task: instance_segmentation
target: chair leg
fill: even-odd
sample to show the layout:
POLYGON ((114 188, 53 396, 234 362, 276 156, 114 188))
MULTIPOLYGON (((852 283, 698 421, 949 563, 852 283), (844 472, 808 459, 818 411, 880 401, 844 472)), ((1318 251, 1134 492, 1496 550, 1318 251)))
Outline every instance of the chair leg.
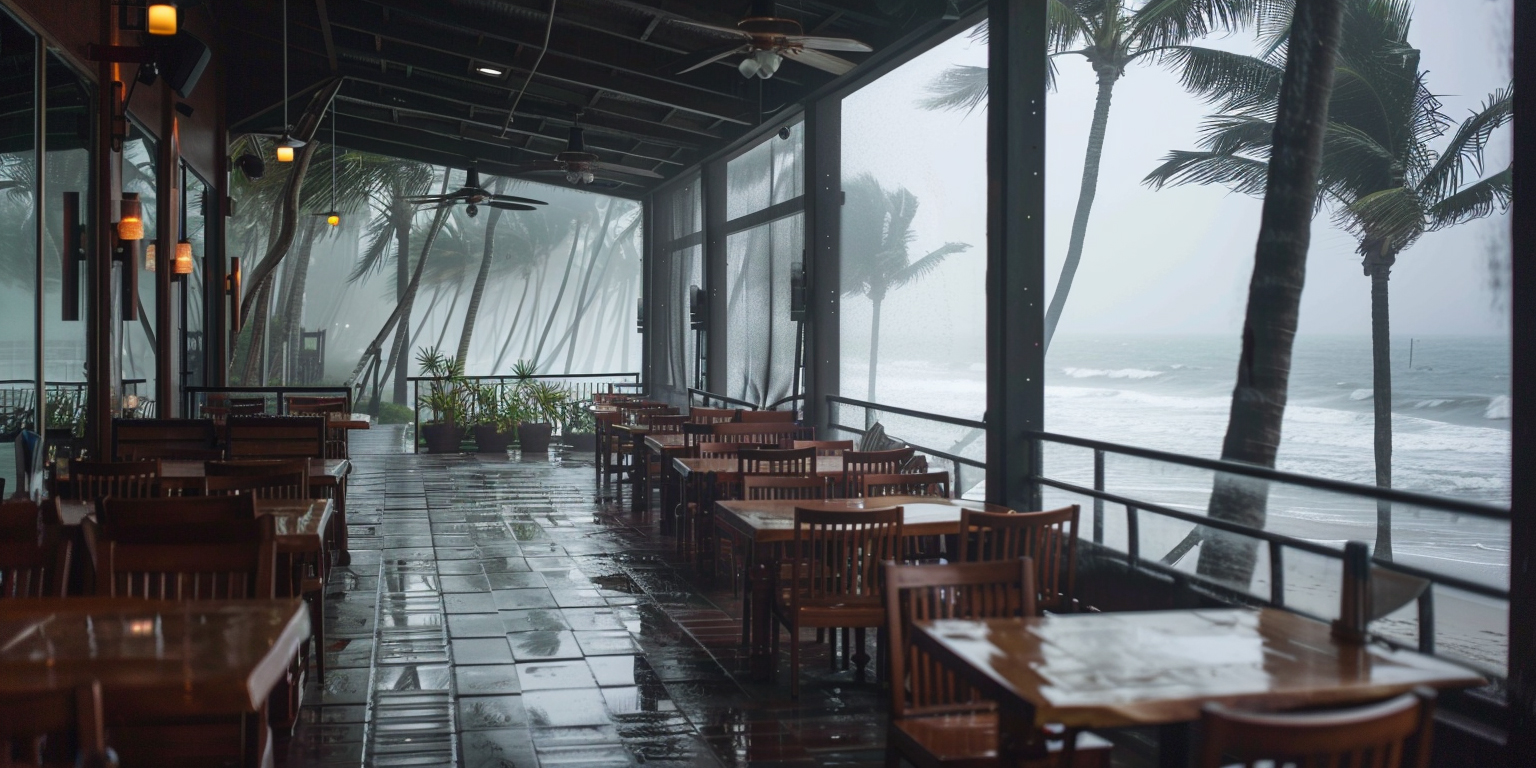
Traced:
POLYGON ((791 646, 790 650, 791 694, 791 699, 798 700, 800 691, 800 629, 798 616, 791 621, 790 634, 790 640, 791 646))
POLYGON ((852 655, 850 639, 850 630, 847 628, 841 628, 841 638, 843 651, 842 660, 842 670, 847 671, 850 667, 852 655))
POLYGON ((857 626, 854 630, 854 645, 853 662, 857 665, 856 678, 857 682, 864 682, 866 678, 866 669, 869 659, 866 649, 866 628, 857 626))
POLYGON ((885 751, 885 764, 886 768, 900 768, 902 760, 899 750, 893 746, 888 744, 885 751))

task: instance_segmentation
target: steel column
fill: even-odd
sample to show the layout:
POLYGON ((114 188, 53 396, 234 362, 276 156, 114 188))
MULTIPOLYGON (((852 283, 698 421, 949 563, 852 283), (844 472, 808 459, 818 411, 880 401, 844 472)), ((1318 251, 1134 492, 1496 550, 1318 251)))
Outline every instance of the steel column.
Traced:
POLYGON ((1038 443, 1027 435, 1043 428, 1044 308, 1045 99, 1047 68, 1047 0, 990 0, 988 142, 987 383, 987 501, 1021 510, 1040 508, 1038 443))
POLYGON ((829 97, 808 105, 805 121, 805 252, 807 277, 807 317, 809 324, 806 353, 805 418, 817 427, 819 434, 827 434, 832 410, 825 397, 840 393, 840 298, 841 276, 840 244, 842 195, 841 182, 841 97, 829 97))
POLYGON ((176 400, 178 367, 175 363, 175 352, 180 334, 172 307, 174 255, 179 236, 180 203, 179 196, 179 177, 180 169, 176 114, 174 110, 175 98, 168 82, 162 77, 160 120, 157 153, 156 217, 155 300, 156 381, 155 386, 156 414, 159 418, 173 418, 178 410, 176 400))
MULTIPOLYGON (((1536 104, 1528 95, 1515 101, 1513 129, 1515 203, 1512 214, 1512 375, 1511 392, 1514 410, 1512 424, 1512 500, 1508 667, 1509 726, 1506 756, 1508 765, 1524 764, 1536 750, 1536 623, 1531 618, 1536 615, 1536 472, 1531 469, 1536 458, 1536 359, 1536 251, 1536 182, 1536 104)), ((1536 87, 1536 7, 1530 2, 1514 3, 1514 82, 1520 94, 1536 87)))
POLYGON ((726 394, 727 326, 728 318, 727 297, 728 293, 726 220, 727 214, 727 161, 723 159, 705 165, 702 177, 704 250, 703 255, 704 288, 708 299, 707 313, 705 365, 706 369, 706 389, 712 393, 726 394))

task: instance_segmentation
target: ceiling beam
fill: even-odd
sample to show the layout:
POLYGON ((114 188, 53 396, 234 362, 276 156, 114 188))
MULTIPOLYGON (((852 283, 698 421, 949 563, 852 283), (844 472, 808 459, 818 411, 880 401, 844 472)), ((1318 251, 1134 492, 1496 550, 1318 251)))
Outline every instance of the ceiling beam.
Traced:
POLYGON ((332 75, 338 71, 338 61, 328 14, 326 0, 315 0, 320 29, 324 40, 326 54, 332 75))

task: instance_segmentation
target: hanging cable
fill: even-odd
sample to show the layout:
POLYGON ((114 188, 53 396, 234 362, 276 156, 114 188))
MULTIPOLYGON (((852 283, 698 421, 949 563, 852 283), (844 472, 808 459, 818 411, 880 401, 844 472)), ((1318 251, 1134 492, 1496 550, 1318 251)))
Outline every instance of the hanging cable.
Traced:
POLYGON ((504 138, 513 121, 517 107, 536 73, 549 46, 558 0, 551 0, 543 41, 536 60, 526 76, 524 84, 517 94, 510 108, 500 135, 504 138))

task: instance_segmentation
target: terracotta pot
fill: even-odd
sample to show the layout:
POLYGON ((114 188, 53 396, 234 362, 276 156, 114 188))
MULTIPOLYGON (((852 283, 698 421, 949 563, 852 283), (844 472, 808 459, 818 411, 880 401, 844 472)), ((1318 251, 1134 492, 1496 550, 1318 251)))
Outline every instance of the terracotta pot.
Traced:
POLYGON ((525 423, 519 425, 517 430, 520 450, 525 454, 538 454, 547 453, 551 442, 552 430, 552 425, 548 423, 525 423))
POLYGON ((563 442, 572 450, 578 452, 595 453, 597 440, 595 433, 568 433, 563 436, 563 442))
POLYGON ((429 424, 421 427, 422 438, 428 453, 458 453, 466 432, 464 428, 451 424, 429 424))
POLYGON ((473 429, 476 442, 477 453, 505 454, 508 450, 515 435, 512 431, 503 432, 493 425, 476 425, 473 429))

